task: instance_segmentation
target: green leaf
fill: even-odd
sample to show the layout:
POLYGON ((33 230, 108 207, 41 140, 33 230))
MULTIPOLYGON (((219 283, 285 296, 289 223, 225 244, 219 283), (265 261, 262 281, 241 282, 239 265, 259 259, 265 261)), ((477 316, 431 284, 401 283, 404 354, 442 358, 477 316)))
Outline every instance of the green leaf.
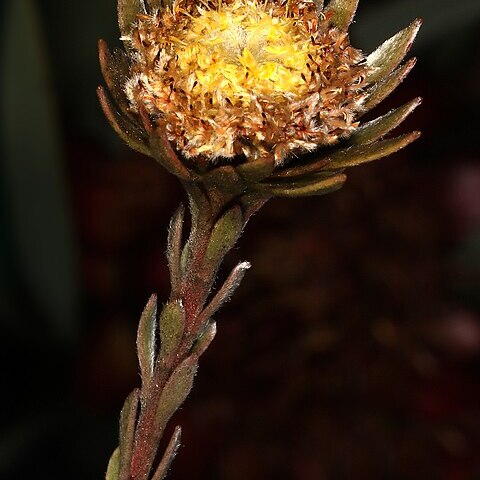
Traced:
POLYGON ((324 10, 325 15, 331 24, 342 30, 346 31, 353 20, 358 4, 358 0, 331 0, 324 10))
POLYGON ((246 272, 252 265, 248 262, 241 262, 234 268, 222 286, 198 317, 198 325, 209 320, 227 300, 228 301, 240 284, 246 272))
POLYGON ((141 374, 142 380, 142 386, 145 387, 149 385, 153 377, 156 355, 156 342, 157 320, 157 299, 156 295, 152 295, 149 300, 141 316, 138 329, 137 338, 137 350, 141 374))
POLYGON ((422 24, 422 19, 416 19, 406 28, 387 40, 371 54, 367 58, 367 65, 372 69, 367 75, 367 83, 372 83, 380 81, 386 78, 401 62, 410 48, 422 24))
POLYGON ((417 98, 398 108, 391 111, 385 115, 371 121, 363 125, 355 131, 355 132, 349 139, 349 143, 354 145, 369 144, 383 137, 404 121, 407 116, 421 104, 422 99, 418 96, 417 98))
POLYGON ((117 110, 110 100, 105 90, 101 85, 97 89, 97 94, 103 111, 107 119, 114 130, 125 143, 133 149, 147 156, 152 156, 145 133, 142 129, 135 125, 126 117, 117 110))
POLYGON ((185 326, 185 311, 180 300, 166 304, 163 309, 160 318, 160 334, 161 344, 159 358, 164 361, 179 345, 183 335, 185 326))
POLYGON ((328 170, 336 170, 359 165, 373 161, 387 156, 400 150, 419 138, 421 132, 412 132, 412 133, 404 135, 391 139, 380 141, 367 145, 354 146, 340 151, 330 157, 331 161, 325 169, 328 170))
POLYGON ((323 153, 323 156, 321 156, 317 159, 309 162, 303 165, 300 165, 279 170, 272 175, 272 178, 277 179, 286 179, 298 177, 303 177, 308 175, 315 174, 319 173, 329 162, 328 154, 324 151, 321 150, 317 153, 323 153))
POLYGON ((268 184, 261 184, 257 187, 260 191, 269 193, 271 195, 281 197, 298 197, 320 195, 326 194, 337 190, 342 187, 346 180, 346 175, 340 174, 325 178, 323 176, 319 178, 314 175, 309 176, 305 179, 298 181, 272 183, 268 184))
POLYGON ((180 446, 181 436, 181 427, 177 426, 168 444, 164 454, 155 473, 152 478, 152 480, 163 480, 168 472, 168 471, 173 460, 177 453, 180 446))
POLYGON ((416 63, 416 58, 412 58, 393 72, 383 81, 374 85, 369 89, 367 98, 363 106, 365 112, 370 110, 379 104, 393 92, 407 76, 415 65, 416 63))
POLYGON ((129 480, 130 476, 130 462, 132 457, 135 429, 139 399, 139 390, 135 389, 126 399, 120 415, 120 431, 119 440, 120 462, 118 480, 129 480))
POLYGON ((215 263, 221 260, 230 249, 234 246, 240 235, 243 227, 243 215, 240 206, 235 206, 227 211, 214 225, 205 256, 207 262, 215 263))
POLYGON ((196 342, 194 346, 194 353, 199 357, 203 354, 216 336, 217 329, 216 322, 212 321, 207 324, 205 329, 199 337, 196 342))
POLYGON ((127 36, 130 34, 132 27, 136 20, 136 15, 139 13, 146 13, 144 9, 143 0, 118 0, 118 20, 120 31, 123 36, 127 36))
POLYGON ((172 374, 165 386, 160 397, 155 419, 155 428, 163 430, 168 421, 186 399, 192 388, 195 375, 198 368, 198 357, 194 354, 181 363, 172 374))
POLYGON ((178 297, 182 278, 181 258, 182 252, 182 237, 185 209, 181 204, 174 214, 171 220, 168 231, 167 252, 167 257, 169 266, 172 294, 173 298, 178 297))
POLYGON ((105 480, 118 480, 119 478, 120 460, 120 451, 118 447, 117 447, 113 453, 109 461, 105 478, 107 479, 105 480))

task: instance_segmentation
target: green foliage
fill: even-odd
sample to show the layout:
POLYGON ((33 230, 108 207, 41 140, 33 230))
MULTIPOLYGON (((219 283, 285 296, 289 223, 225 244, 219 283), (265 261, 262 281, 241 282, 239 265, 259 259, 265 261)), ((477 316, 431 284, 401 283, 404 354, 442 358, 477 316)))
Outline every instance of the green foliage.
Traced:
POLYGON ((155 428, 163 430, 166 424, 176 410, 180 407, 187 397, 191 390, 193 385, 193 381, 198 368, 198 356, 193 354, 182 362, 175 370, 170 377, 162 391, 157 407, 155 419, 155 428))
POLYGON ((415 38, 422 24, 421 19, 417 19, 406 28, 387 40, 372 53, 367 58, 367 63, 372 69, 371 73, 367 75, 367 79, 368 83, 378 82, 385 79, 401 62, 410 49, 415 38))
POLYGON ((157 323, 157 300, 156 295, 152 295, 143 312, 139 324, 137 338, 137 350, 141 372, 142 382, 147 385, 149 384, 153 377, 156 357, 156 345, 157 323))
POLYGON ((214 264, 218 263, 233 246, 239 238, 244 224, 242 212, 240 206, 234 206, 223 215, 215 224, 212 231, 205 256, 205 261, 214 264))
POLYGON ((353 20, 358 4, 358 0, 331 0, 326 8, 325 7, 324 13, 330 20, 331 24, 343 30, 347 30, 349 26, 353 20))
POLYGON ((139 390, 135 389, 126 399, 120 415, 120 427, 119 442, 120 462, 118 480, 128 480, 130 464, 133 450, 134 437, 139 401, 139 390))
POLYGON ((106 480, 118 480, 119 478, 120 464, 120 449, 117 447, 113 453, 109 461, 106 474, 106 480))
POLYGON ((180 301, 174 301, 166 304, 163 309, 160 318, 160 334, 161 344, 159 356, 160 360, 165 360, 176 350, 179 345, 183 335, 185 326, 185 311, 180 301))

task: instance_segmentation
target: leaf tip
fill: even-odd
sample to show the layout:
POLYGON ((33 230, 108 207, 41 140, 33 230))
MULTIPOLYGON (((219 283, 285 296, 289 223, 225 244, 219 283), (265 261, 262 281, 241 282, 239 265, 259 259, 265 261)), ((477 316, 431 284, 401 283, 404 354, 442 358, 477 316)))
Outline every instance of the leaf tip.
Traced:
POLYGON ((239 263, 238 268, 241 270, 247 270, 251 268, 251 263, 247 261, 246 261, 239 263))

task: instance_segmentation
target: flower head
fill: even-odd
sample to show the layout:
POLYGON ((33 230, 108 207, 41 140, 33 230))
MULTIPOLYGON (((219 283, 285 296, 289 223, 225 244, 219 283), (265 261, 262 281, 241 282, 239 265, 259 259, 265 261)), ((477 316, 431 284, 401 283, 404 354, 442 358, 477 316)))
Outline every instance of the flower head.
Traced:
POLYGON ((384 136, 395 127, 420 103, 420 98, 373 121, 361 125, 360 117, 383 100, 403 79, 414 65, 414 59, 400 66, 420 26, 419 19, 388 40, 369 56, 351 46, 348 30, 359 0, 331 0, 326 8, 320 0, 176 0, 162 5, 160 1, 119 0, 119 19, 127 54, 118 51, 111 54, 104 43, 100 42, 100 56, 104 76, 119 109, 114 108, 103 89, 99 90, 101 103, 114 128, 133 148, 153 156, 181 179, 208 182, 240 192, 254 191, 272 195, 312 194, 340 186, 345 178, 342 172, 344 168, 385 156, 403 147, 419 136, 417 132, 394 139, 382 140, 384 136), (300 154, 314 151, 305 161, 297 158, 300 154))
POLYGON ((168 139, 187 157, 203 156, 209 159, 230 158, 242 153, 250 160, 273 153, 276 164, 282 163, 289 152, 312 150, 319 146, 335 143, 341 137, 352 132, 358 124, 356 118, 365 97, 363 89, 367 68, 363 54, 350 46, 347 33, 330 25, 326 17, 318 15, 317 6, 313 1, 245 0, 212 0, 205 4, 187 0, 175 0, 171 7, 139 17, 130 35, 125 38, 136 54, 126 92, 134 112, 143 106, 152 118, 165 122, 168 139))

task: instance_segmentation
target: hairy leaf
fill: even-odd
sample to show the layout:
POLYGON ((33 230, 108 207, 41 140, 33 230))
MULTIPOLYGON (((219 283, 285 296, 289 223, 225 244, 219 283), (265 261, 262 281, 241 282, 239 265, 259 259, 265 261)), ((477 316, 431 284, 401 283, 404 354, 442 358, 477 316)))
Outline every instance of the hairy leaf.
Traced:
POLYGON ((213 316, 218 309, 227 301, 228 301, 240 284, 246 272, 252 265, 248 262, 241 262, 234 268, 225 282, 207 306, 202 312, 199 317, 198 323, 200 324, 204 321, 206 321, 213 316))
POLYGON ((153 376, 156 356, 156 342, 157 320, 157 299, 156 295, 152 295, 149 300, 141 316, 138 329, 137 338, 137 350, 142 380, 142 386, 149 386, 153 376))
POLYGON ((120 458, 120 451, 118 447, 117 447, 113 453, 109 461, 105 478, 107 479, 105 480, 119 480, 120 458))
POLYGON ((166 303, 160 316, 160 334, 161 344, 159 358, 162 360, 166 359, 178 346, 183 336, 185 324, 185 311, 180 301, 166 303))
POLYGON ((387 114, 369 122, 358 128, 349 140, 349 143, 356 145, 366 144, 371 143, 386 135, 404 121, 407 116, 421 104, 422 99, 419 97, 396 109, 392 110, 387 114))
POLYGON ((393 92, 407 76, 416 64, 416 58, 413 58, 398 68, 385 79, 381 82, 373 85, 368 92, 368 95, 363 106, 365 112, 370 110, 379 104, 393 92))
POLYGON ((420 137, 420 132, 412 132, 412 133, 404 135, 391 139, 380 141, 367 145, 354 146, 338 152, 331 157, 331 162, 325 169, 336 170, 359 165, 373 161, 387 156, 405 147, 420 137))
POLYGON ((358 0, 331 0, 323 12, 331 24, 342 30, 347 30, 353 19, 358 5, 358 0))
POLYGON ((172 374, 165 386, 160 397, 155 419, 156 428, 163 429, 175 411, 177 411, 190 392, 193 385, 193 381, 198 368, 198 356, 194 354, 181 363, 172 374))
POLYGON ((243 215, 240 206, 235 206, 227 211, 216 223, 212 231, 211 237, 207 248, 206 257, 206 262, 217 262, 224 257, 227 252, 232 248, 240 236, 243 226, 243 215))
POLYGON ((181 427, 177 426, 169 442, 162 458, 151 480, 163 480, 168 472, 171 464, 180 446, 181 436, 181 427))
POLYGON ((297 181, 272 183, 268 184, 262 184, 258 186, 259 191, 263 191, 269 193, 270 195, 282 197, 297 197, 321 195, 335 191, 342 187, 346 179, 346 175, 340 174, 339 174, 326 178, 322 175, 320 179, 314 175, 310 176, 305 180, 297 181))
POLYGON ((182 237, 185 209, 181 204, 174 214, 171 220, 168 231, 167 252, 167 257, 169 266, 172 295, 174 298, 178 295, 181 283, 182 270, 181 265, 182 243, 182 237))
POLYGON ((129 480, 130 476, 130 462, 132 457, 134 437, 138 406, 139 402, 139 390, 135 389, 126 399, 120 415, 120 424, 119 447, 120 455, 119 480, 129 480))
POLYGON ((217 328, 216 322, 212 321, 209 323, 196 342, 194 348, 194 352, 199 358, 203 354, 216 336, 217 328))
POLYGON ((380 81, 386 78, 401 62, 410 48, 422 24, 422 19, 416 19, 406 28, 387 40, 372 53, 367 58, 367 65, 371 68, 371 72, 366 76, 367 83, 372 83, 380 81))

